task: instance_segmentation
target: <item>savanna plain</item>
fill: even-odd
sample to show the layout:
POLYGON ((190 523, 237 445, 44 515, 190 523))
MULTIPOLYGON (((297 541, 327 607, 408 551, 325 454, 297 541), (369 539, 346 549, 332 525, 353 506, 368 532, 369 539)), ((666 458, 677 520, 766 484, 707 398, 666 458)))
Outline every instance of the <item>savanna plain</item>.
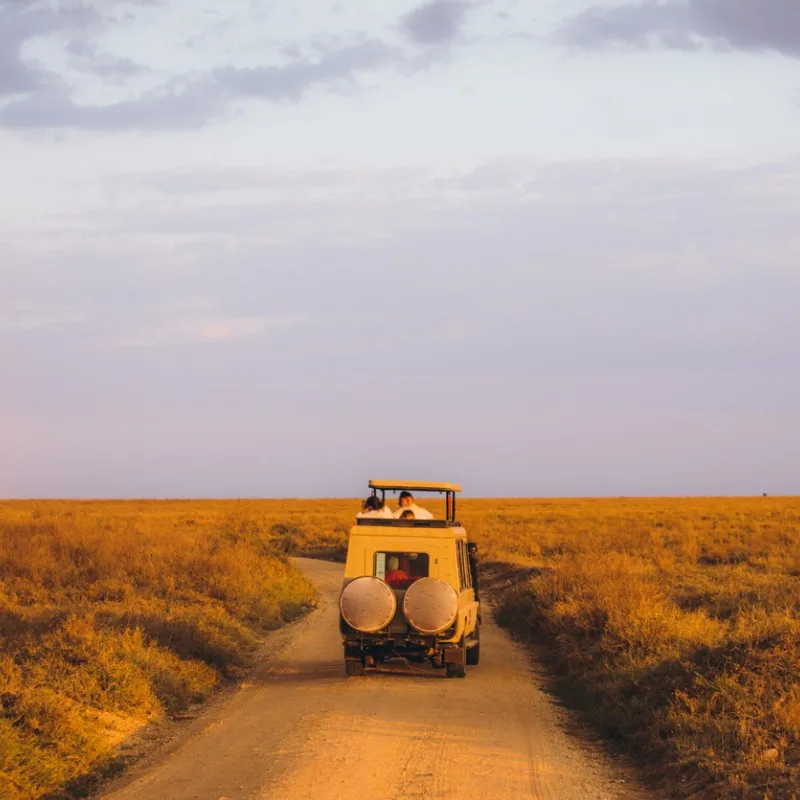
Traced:
MULTIPOLYGON (((482 580, 498 620, 534 649, 555 694, 614 748, 632 757, 647 782, 674 797, 790 799, 800 794, 800 498, 759 497, 730 499, 462 500, 457 515, 479 546, 482 580)), ((0 501, 0 796, 5 800, 80 796, 125 766, 124 745, 144 730, 180 715, 250 668, 265 633, 301 617, 316 604, 315 589, 288 559, 295 555, 342 560, 357 500, 223 501, 0 501)))

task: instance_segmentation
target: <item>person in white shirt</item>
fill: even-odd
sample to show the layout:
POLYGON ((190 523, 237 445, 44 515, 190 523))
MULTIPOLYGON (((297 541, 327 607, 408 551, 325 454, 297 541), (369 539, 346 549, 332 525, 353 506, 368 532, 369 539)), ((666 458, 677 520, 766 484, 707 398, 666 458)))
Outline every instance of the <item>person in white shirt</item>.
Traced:
POLYGON ((431 520, 435 517, 428 510, 416 505, 412 494, 408 491, 404 491, 399 494, 398 503, 399 507, 393 514, 394 518, 400 518, 404 510, 408 509, 412 511, 416 520, 431 520))
POLYGON ((357 514, 357 518, 378 518, 393 519, 393 514, 387 505, 376 495, 371 495, 362 503, 362 511, 357 514))

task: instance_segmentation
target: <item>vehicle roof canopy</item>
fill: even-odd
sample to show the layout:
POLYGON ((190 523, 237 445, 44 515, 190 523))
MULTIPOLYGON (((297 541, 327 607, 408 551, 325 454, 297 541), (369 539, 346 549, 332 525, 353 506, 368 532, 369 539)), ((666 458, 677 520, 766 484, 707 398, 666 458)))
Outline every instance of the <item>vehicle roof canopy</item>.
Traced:
POLYGON ((410 491, 447 492, 461 492, 461 486, 457 484, 436 482, 412 481, 403 481, 369 480, 369 487, 376 490, 389 491, 405 490, 410 491))

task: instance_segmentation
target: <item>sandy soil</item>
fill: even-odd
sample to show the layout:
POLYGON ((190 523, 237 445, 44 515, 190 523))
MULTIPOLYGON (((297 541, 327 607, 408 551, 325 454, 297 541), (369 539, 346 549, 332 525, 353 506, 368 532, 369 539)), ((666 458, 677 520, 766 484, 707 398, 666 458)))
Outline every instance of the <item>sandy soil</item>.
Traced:
POLYGON ((212 705, 184 729, 178 739, 143 762, 102 796, 107 799, 157 798, 161 800, 268 798, 287 800, 364 797, 389 799, 472 798, 537 798, 545 800, 640 800, 648 796, 589 742, 565 733, 561 711, 539 687, 525 653, 484 615, 480 666, 468 668, 467 679, 446 679, 442 671, 399 663, 351 680, 344 673, 336 604, 343 566, 298 558, 296 563, 317 583, 323 599, 313 615, 273 637, 271 657, 233 694, 212 705))

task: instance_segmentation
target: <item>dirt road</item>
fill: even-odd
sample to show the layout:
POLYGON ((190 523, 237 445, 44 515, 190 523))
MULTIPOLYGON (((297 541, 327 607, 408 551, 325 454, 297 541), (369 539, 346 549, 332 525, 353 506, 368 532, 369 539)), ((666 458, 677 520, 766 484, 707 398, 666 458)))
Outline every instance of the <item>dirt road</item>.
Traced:
POLYGON ((326 562, 297 559, 297 563, 317 584, 323 597, 319 608, 307 619, 278 636, 274 655, 237 693, 210 708, 185 731, 181 740, 152 758, 106 794, 105 799, 209 800, 259 798, 294 800, 362 797, 425 800, 429 798, 540 798, 544 800, 599 800, 644 798, 591 747, 566 735, 559 724, 559 711, 537 686, 524 653, 488 619, 482 629, 481 665, 468 669, 467 679, 446 679, 442 672, 429 667, 411 669, 401 664, 358 678, 345 678, 336 603, 343 568, 326 562))

